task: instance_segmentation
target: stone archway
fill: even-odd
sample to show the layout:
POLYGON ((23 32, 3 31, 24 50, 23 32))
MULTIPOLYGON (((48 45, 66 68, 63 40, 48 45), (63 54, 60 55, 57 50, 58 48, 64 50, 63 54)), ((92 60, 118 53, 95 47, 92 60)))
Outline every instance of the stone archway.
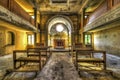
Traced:
POLYGON ((48 43, 47 41, 48 46, 53 46, 54 44, 55 39, 59 39, 66 42, 63 43, 67 43, 63 45, 65 46, 63 47, 68 48, 69 45, 72 45, 72 38, 73 40, 72 36, 71 32, 72 33, 74 29, 73 28, 73 24, 71 20, 69 19, 70 18, 62 15, 57 15, 55 16, 54 16, 48 20, 47 24, 46 28, 47 26, 47 39, 48 43), (57 24, 58 25, 62 25, 64 27, 64 31, 60 32, 57 32, 56 29, 57 24), (56 38, 60 35, 62 35, 62 37, 60 38, 56 38))

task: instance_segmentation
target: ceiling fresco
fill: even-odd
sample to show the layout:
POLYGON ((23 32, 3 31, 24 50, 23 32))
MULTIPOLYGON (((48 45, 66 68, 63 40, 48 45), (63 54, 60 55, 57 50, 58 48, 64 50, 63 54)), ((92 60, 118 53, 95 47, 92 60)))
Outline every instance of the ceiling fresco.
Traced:
POLYGON ((15 0, 22 8, 23 6, 23 9, 27 11, 31 16, 34 12, 33 8, 37 8, 39 10, 37 11, 44 12, 72 12, 80 14, 82 9, 85 8, 86 10, 86 12, 92 12, 105 0, 15 0))

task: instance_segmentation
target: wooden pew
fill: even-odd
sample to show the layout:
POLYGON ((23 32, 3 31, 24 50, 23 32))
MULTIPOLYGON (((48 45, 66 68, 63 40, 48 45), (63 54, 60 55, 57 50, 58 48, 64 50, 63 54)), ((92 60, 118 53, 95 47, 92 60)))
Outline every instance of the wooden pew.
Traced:
MULTIPOLYGON (((73 63, 76 64, 76 60, 75 62, 76 58, 76 51, 83 50, 93 50, 93 48, 89 47, 84 47, 80 45, 82 44, 79 45, 78 43, 77 46, 71 46, 71 54, 73 63)), ((86 54, 88 56, 91 54, 86 54)), ((81 53, 81 55, 82 55, 82 54, 81 53)), ((85 54, 84 53, 84 55, 85 55, 85 54)))
POLYGON ((74 56, 74 52, 76 52, 77 48, 79 50, 93 50, 93 48, 91 47, 87 47, 84 45, 82 44, 84 43, 76 43, 73 45, 69 47, 71 47, 71 51, 73 54, 70 54, 74 56))
MULTIPOLYGON (((101 51, 101 50, 82 50, 82 49, 76 49, 76 54, 75 54, 75 57, 76 59, 75 59, 75 65, 77 70, 79 70, 82 64, 83 63, 89 65, 89 66, 86 66, 90 68, 90 65, 92 66, 95 66, 97 64, 101 65, 101 64, 103 65, 103 70, 106 70, 106 52, 105 51, 101 51), (96 58, 96 57, 94 57, 94 54, 101 53, 102 54, 102 58, 96 58), (93 63, 91 64, 91 63, 93 63), (83 57, 82 57, 83 56, 83 57), (82 57, 82 58, 81 57, 82 57), (90 63, 90 64, 89 64, 90 63), (80 64, 81 64, 81 65, 80 64)), ((94 69, 91 69, 91 70, 94 70, 94 69)))
MULTIPOLYGON (((44 47, 46 46, 42 47, 44 46, 40 47, 36 46, 38 47, 29 48, 26 50, 14 50, 13 53, 13 58, 14 66, 14 70, 17 69, 18 69, 23 66, 29 63, 38 63, 39 65, 39 70, 41 70, 41 69, 46 63, 50 56, 51 56, 50 47, 48 46, 44 47), (26 56, 19 57, 17 56, 21 54, 26 54, 26 56), (16 64, 20 63, 19 64, 19 65, 16 64)), ((26 69, 25 71, 27 71, 26 69)))
MULTIPOLYGON (((28 48, 27 50, 28 52, 31 51, 40 51, 41 52, 42 62, 44 66, 51 55, 50 46, 42 46, 40 47, 28 48)), ((27 56, 30 57, 39 56, 39 54, 38 53, 27 53, 27 56)))
MULTIPOLYGON (((51 47, 47 46, 49 47, 45 46, 47 47, 40 47, 28 48, 27 51, 40 51, 42 56, 45 56, 46 58, 50 56, 50 49, 49 48, 51 47)), ((36 53, 32 54, 28 53, 27 55, 30 56, 38 56, 38 54, 34 54, 36 53)))
MULTIPOLYGON (((31 62, 34 63, 38 63, 39 65, 39 70, 41 70, 41 60, 42 62, 41 57, 41 52, 39 51, 34 51, 20 50, 14 50, 13 53, 13 58, 14 66, 14 70, 16 70, 23 66, 24 65, 25 65, 30 62, 31 64, 31 62), (27 55, 24 57, 17 57, 17 54, 22 54, 20 53, 28 54, 29 52, 38 53, 38 56, 36 58, 32 57, 27 57, 27 55), (17 65, 18 61, 20 63, 21 64, 17 65), (23 63, 23 64, 22 65, 22 63, 23 63)), ((33 70, 31 71, 35 71, 37 70, 33 70)), ((27 71, 26 69, 25 71, 27 71)))

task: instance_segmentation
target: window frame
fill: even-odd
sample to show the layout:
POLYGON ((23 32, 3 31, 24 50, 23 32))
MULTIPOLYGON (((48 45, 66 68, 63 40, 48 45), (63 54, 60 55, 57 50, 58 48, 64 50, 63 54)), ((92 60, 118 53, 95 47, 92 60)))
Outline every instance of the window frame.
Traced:
POLYGON ((35 37, 34 34, 27 34, 27 45, 34 45, 35 44, 35 37), (31 37, 29 38, 29 36, 31 37), (29 43, 29 42, 31 42, 29 43), (30 40, 29 39, 30 39, 30 40))
POLYGON ((92 46, 92 33, 84 33, 84 40, 83 40, 85 45, 87 46, 88 45, 92 46), (90 42, 89 39, 87 44, 86 42, 86 37, 87 35, 87 39, 90 38, 90 42), (89 37, 88 37, 88 36, 89 36, 89 37))

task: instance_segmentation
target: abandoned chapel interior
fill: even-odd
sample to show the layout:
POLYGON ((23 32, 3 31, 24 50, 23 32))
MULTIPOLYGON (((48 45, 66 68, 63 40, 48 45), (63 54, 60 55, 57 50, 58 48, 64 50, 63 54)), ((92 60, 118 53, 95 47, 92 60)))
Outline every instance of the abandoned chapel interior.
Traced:
POLYGON ((0 0, 0 80, 120 80, 120 0, 0 0))

